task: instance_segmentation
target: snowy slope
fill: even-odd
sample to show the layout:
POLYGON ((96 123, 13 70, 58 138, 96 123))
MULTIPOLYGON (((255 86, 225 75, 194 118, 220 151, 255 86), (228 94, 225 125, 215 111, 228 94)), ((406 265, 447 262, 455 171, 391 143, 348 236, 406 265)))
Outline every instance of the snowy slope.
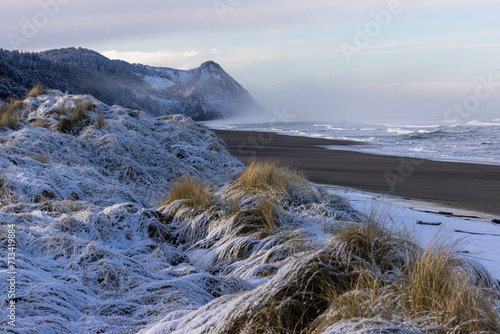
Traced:
MULTIPOLYGON (((183 175, 191 175, 210 180, 216 187, 230 180, 243 169, 243 165, 228 154, 222 142, 211 132, 183 116, 150 117, 146 113, 115 106, 110 107, 89 96, 66 95, 53 90, 48 94, 25 100, 24 119, 15 131, 6 129, 0 131, 0 172, 2 196, 0 213, 2 245, 6 245, 8 224, 15 224, 17 245, 16 264, 18 272, 18 333, 61 333, 120 332, 128 328, 142 328, 145 320, 176 307, 176 303, 155 305, 155 300, 166 300, 179 293, 166 287, 176 284, 177 276, 188 276, 182 284, 192 286, 202 283, 208 274, 190 275, 187 265, 172 266, 180 255, 172 245, 156 242, 149 234, 160 223, 161 213, 151 209, 165 196, 172 181, 183 175), (61 106, 69 110, 82 100, 97 105, 88 115, 87 125, 76 135, 58 132, 53 129, 61 118, 61 106), (104 120, 104 125, 97 127, 100 114, 104 120)), ((0 248, 2 267, 0 278, 3 283, 7 277, 7 249, 0 248)), ((4 306, 0 320, 0 328, 7 328, 4 306)), ((186 291, 178 303, 188 303, 192 295, 186 291)), ((204 301, 213 298, 205 291, 200 298, 204 301)))

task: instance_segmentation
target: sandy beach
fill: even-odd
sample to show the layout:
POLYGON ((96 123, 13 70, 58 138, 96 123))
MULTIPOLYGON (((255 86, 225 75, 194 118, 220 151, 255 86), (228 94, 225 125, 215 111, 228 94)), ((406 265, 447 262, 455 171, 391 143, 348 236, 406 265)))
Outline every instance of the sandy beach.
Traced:
POLYGON ((225 141, 231 154, 246 164, 254 160, 272 160, 304 172, 310 180, 317 183, 348 187, 378 193, 396 195, 406 198, 437 203, 445 207, 469 210, 500 216, 500 166, 494 165, 438 161, 369 154, 343 150, 341 146, 360 145, 356 142, 320 139, 259 132, 212 130, 225 141), (322 146, 336 145, 336 150, 323 148, 322 146))

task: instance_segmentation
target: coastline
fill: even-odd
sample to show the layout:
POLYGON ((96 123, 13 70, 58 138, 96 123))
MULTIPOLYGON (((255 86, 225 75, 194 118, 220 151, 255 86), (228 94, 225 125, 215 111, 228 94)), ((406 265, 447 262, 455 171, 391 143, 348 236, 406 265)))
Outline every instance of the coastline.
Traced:
POLYGON ((343 140, 333 140, 277 134, 264 132, 221 130, 211 130, 226 142, 228 150, 232 155, 246 164, 254 160, 271 160, 304 172, 308 179, 316 183, 357 189, 368 192, 399 196, 405 199, 417 200, 437 204, 443 207, 459 209, 485 213, 489 215, 500 216, 500 166, 495 165, 440 161, 363 153, 350 150, 342 150, 342 146, 364 145, 363 143, 343 140), (323 147, 329 145, 340 146, 334 150, 323 147))

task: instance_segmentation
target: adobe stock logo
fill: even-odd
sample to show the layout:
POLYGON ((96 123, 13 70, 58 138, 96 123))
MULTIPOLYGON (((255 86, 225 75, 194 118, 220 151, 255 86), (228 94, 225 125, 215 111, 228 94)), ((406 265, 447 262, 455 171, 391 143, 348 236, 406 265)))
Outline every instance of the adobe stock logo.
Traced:
POLYGON ((473 94, 466 96, 461 103, 456 103, 445 111, 443 117, 444 119, 467 120, 474 112, 479 110, 481 106, 481 102, 485 101, 492 97, 493 95, 500 86, 500 81, 496 81, 492 72, 487 78, 483 77, 479 77, 479 83, 477 84, 473 94))
POLYGON ((9 32, 7 36, 12 47, 12 49, 20 49, 20 46, 28 44, 32 39, 36 37, 41 30, 49 24, 50 20, 59 14, 61 6, 70 2, 72 0, 38 0, 39 10, 34 13, 31 18, 25 16, 21 17, 22 25, 20 33, 13 32, 9 32))
POLYGON ((221 21, 224 21, 226 13, 234 11, 235 9, 236 8, 243 4, 244 0, 216 0, 213 2, 213 6, 218 16, 221 21))
POLYGON ((392 22, 394 17, 402 13, 404 8, 399 0, 390 0, 388 3, 386 8, 378 11, 371 11, 370 13, 373 19, 366 23, 362 29, 358 26, 354 27, 355 35, 352 44, 350 43, 342 42, 339 46, 348 64, 351 64, 353 55, 358 55, 366 48, 370 45, 373 39, 380 35, 384 28, 387 28, 392 22))

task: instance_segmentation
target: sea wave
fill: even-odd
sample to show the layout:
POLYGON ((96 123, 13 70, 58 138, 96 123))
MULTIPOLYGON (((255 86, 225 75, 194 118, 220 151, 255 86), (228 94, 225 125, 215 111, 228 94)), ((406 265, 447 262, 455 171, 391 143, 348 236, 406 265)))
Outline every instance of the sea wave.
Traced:
POLYGON ((488 126, 496 127, 500 126, 500 122, 498 120, 490 121, 473 120, 468 122, 467 121, 466 125, 475 126, 483 126, 490 127, 488 126))
POLYGON ((289 135, 373 143, 381 145, 361 148, 371 153, 407 156, 435 159, 468 161, 478 163, 500 163, 500 119, 490 121, 480 120, 469 121, 469 123, 438 124, 368 123, 313 123, 263 124, 241 125, 240 128, 244 127, 248 130, 259 131, 271 131, 289 135))
POLYGON ((405 135, 414 133, 415 132, 414 130, 410 130, 398 128, 387 128, 386 132, 389 133, 393 133, 401 135, 405 135))

